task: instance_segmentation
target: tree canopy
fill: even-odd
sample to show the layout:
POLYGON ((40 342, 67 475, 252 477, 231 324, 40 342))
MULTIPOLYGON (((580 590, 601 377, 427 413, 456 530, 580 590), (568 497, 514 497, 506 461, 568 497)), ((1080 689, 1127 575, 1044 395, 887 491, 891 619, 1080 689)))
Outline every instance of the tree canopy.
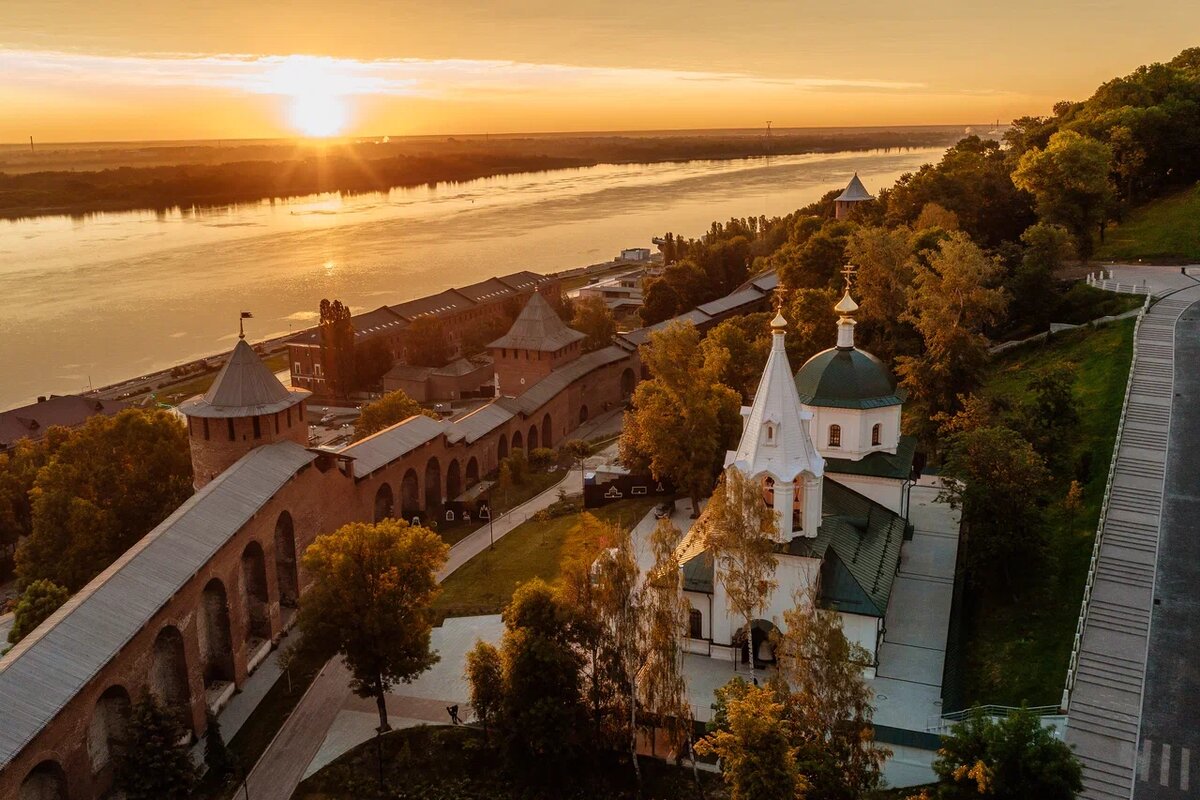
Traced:
POLYGON ((1043 221, 1062 225, 1072 232, 1078 252, 1085 258, 1091 255, 1093 247, 1092 232, 1101 229, 1107 219, 1114 192, 1110 177, 1113 150, 1105 143, 1072 130, 1064 130, 1053 134, 1044 149, 1035 147, 1023 153, 1013 175, 1014 185, 1030 192, 1036 198, 1038 214, 1043 221))
POLYGON ((617 330, 616 322, 604 299, 597 295, 588 295, 574 300, 574 313, 571 322, 571 327, 587 335, 582 347, 586 353, 608 346, 617 330))
POLYGON ((402 390, 395 390, 363 406, 360 410, 358 419, 355 424, 355 433, 354 437, 356 441, 364 438, 413 416, 422 415, 437 419, 437 414, 423 408, 402 390))
POLYGON ((46 579, 32 581, 25 589, 14 610, 14 623, 7 636, 9 644, 15 644, 25 637, 66 602, 70 595, 66 588, 46 579))
POLYGON ((319 322, 321 358, 331 394, 340 397, 347 396, 356 387, 355 370, 355 335, 350 308, 339 300, 322 299, 319 306, 319 322))

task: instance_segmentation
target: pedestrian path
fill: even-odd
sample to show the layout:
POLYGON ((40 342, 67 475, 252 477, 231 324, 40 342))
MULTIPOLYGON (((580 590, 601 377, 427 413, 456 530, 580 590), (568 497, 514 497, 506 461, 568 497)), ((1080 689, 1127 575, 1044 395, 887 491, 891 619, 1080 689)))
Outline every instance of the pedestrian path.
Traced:
POLYGON ((1135 334, 1134 359, 1104 507, 1063 704, 1068 710, 1067 740, 1083 765, 1084 798, 1091 800, 1130 800, 1139 759, 1138 742, 1163 497, 1163 489, 1174 382, 1174 327, 1181 313, 1200 296, 1199 286, 1172 295, 1152 306, 1139 323, 1135 334))

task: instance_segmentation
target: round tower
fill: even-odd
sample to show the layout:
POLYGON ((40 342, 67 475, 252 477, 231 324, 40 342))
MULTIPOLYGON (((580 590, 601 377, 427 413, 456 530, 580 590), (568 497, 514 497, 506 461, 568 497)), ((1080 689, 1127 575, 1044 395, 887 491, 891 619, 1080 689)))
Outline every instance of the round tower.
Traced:
POLYGON ((288 439, 306 447, 308 442, 308 426, 305 419, 305 400, 312 394, 306 390, 285 387, 263 363, 245 339, 241 337, 208 392, 183 402, 178 409, 187 417, 195 489, 201 488, 255 447, 288 439))

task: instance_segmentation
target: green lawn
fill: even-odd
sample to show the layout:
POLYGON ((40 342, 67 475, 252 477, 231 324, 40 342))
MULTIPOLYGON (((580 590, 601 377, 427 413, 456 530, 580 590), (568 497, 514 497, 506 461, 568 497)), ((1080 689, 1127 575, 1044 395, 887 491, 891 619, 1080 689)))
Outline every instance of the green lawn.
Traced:
POLYGON ((1049 547, 1045 562, 1028 564, 1036 583, 1015 598, 1003 592, 978 598, 968 594, 963 699, 968 703, 1054 705, 1060 700, 1089 562, 1132 353, 1133 319, 1099 328, 1083 328, 1054 336, 1048 343, 1029 345, 1005 353, 992 364, 982 392, 1017 406, 1028 396, 1027 382, 1037 371, 1054 364, 1067 364, 1077 376, 1074 391, 1079 420, 1068 454, 1056 463, 1045 516, 1049 547), (1090 476, 1084 485, 1084 507, 1072 516, 1061 504, 1083 454, 1091 454, 1090 476))
POLYGON ((1107 229, 1105 243, 1097 249, 1095 256, 1100 259, 1129 260, 1200 261, 1200 187, 1192 187, 1135 209, 1129 214, 1124 222, 1107 229))
MULTIPOLYGON (((508 602, 516 586, 537 576, 552 582, 559 576, 563 564, 577 555, 597 556, 609 543, 597 539, 581 537, 575 529, 581 515, 575 514, 540 522, 526 522, 496 542, 495 550, 485 550, 453 573, 442 584, 442 592, 433 606, 442 618, 499 613, 508 602)), ((657 502, 657 498, 640 498, 620 501, 592 511, 600 519, 630 529, 640 521, 657 502)))
MULTIPOLYGON (((293 800, 354 800, 377 797, 434 800, 531 800, 538 797, 559 800, 588 800, 592 798, 631 799, 636 797, 632 767, 626 757, 598 753, 595 763, 572 774, 569 785, 537 788, 522 785, 506 775, 499 754, 486 747, 482 730, 473 727, 422 726, 388 733, 378 743, 374 740, 363 743, 302 782, 293 795, 293 800), (386 792, 379 793, 378 746, 382 746, 386 792)), ((691 770, 644 757, 639 760, 644 782, 641 797, 656 800, 689 800, 700 797, 691 770)), ((704 796, 710 800, 723 800, 728 797, 719 774, 700 772, 704 796)))

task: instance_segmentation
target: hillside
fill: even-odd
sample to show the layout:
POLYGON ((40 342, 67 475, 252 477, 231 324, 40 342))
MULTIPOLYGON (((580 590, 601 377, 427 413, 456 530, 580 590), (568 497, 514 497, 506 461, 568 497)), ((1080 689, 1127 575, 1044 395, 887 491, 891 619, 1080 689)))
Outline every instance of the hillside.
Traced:
POLYGON ((1123 223, 1111 225, 1107 230, 1105 243, 1097 249, 1095 256, 1102 260, 1129 261, 1138 259, 1171 263, 1178 262, 1200 263, 1200 184, 1151 202, 1132 211, 1123 223))

